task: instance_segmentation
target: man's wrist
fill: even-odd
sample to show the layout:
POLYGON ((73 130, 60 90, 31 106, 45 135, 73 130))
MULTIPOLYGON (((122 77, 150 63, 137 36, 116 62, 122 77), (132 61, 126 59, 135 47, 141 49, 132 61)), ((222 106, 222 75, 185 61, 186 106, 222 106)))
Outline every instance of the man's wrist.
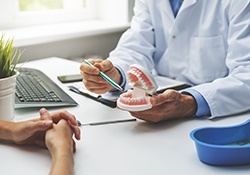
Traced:
POLYGON ((124 72, 120 67, 116 65, 117 66, 115 66, 117 70, 118 70, 121 76, 121 81, 119 85, 123 88, 125 87, 126 81, 126 76, 124 72))
POLYGON ((1 127, 0 134, 0 140, 5 141, 9 141, 14 142, 13 129, 14 128, 13 125, 14 123, 6 121, 1 121, 0 126, 1 127))
POLYGON ((193 89, 186 89, 181 92, 183 94, 192 96, 195 100, 197 105, 197 109, 195 115, 196 116, 210 116, 211 114, 210 109, 207 102, 206 101, 202 95, 197 91, 193 89))
POLYGON ((69 145, 65 144, 67 145, 62 145, 62 148, 58 148, 60 147, 53 145, 56 146, 52 149, 50 149, 51 153, 54 158, 69 157, 73 156, 73 148, 69 145))
POLYGON ((187 116, 187 117, 194 116, 196 113, 197 109, 197 105, 196 101, 194 97, 188 94, 182 94, 184 100, 185 108, 186 108, 184 112, 184 117, 187 116))
MULTIPOLYGON (((119 84, 124 90, 126 83, 126 76, 124 72, 119 66, 115 66, 115 67, 118 71, 119 72, 121 77, 121 80, 119 84)), ((109 92, 116 92, 119 90, 114 89, 109 92)))

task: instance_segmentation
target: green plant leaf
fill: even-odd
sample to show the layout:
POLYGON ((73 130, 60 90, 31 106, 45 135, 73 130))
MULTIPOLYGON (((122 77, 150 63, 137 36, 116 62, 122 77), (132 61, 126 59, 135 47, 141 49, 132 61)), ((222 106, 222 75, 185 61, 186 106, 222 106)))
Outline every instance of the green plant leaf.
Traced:
POLYGON ((0 79, 3 78, 9 77, 15 74, 16 73, 15 71, 16 65, 18 62, 21 56, 24 52, 24 50, 21 51, 17 48, 13 48, 14 38, 8 38, 6 41, 4 38, 5 34, 3 33, 0 39, 0 79))

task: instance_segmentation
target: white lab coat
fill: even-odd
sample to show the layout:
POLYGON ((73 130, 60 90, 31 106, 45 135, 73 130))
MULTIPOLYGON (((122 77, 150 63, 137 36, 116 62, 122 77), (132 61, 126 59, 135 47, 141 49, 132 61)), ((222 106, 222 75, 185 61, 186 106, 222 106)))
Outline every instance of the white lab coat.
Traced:
POLYGON ((196 90, 202 94, 209 106, 213 117, 230 115, 250 110, 250 7, 250 0, 184 0, 181 8, 176 18, 174 18, 170 4, 168 0, 136 0, 134 10, 134 16, 131 22, 131 28, 126 31, 121 38, 115 50, 110 53, 109 59, 116 65, 119 65, 125 73, 132 63, 140 64, 150 70, 155 69, 159 75, 170 77, 194 85, 192 88, 196 90))

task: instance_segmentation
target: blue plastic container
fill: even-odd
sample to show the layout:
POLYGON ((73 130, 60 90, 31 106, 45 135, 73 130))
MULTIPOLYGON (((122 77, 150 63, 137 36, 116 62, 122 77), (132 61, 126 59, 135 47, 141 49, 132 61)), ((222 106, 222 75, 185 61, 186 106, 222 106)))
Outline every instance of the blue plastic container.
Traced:
POLYGON ((227 127, 208 127, 200 128, 193 130, 190 134, 191 137, 195 142, 198 155, 199 159, 203 162, 207 164, 214 165, 237 165, 250 164, 250 120, 249 120, 241 124, 227 127))

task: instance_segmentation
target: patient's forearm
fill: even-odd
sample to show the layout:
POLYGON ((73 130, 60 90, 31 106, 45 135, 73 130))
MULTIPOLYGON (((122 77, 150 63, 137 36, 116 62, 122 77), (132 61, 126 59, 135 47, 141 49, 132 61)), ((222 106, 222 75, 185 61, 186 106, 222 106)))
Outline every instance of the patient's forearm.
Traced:
POLYGON ((73 175, 74 173, 74 165, 73 152, 70 150, 59 150, 61 151, 57 151, 57 153, 52 153, 52 166, 50 171, 50 175, 59 175, 57 174, 64 175, 73 175))
POLYGON ((13 141, 11 140, 12 136, 12 130, 14 123, 6 121, 0 121, 0 140, 3 141, 13 141))

